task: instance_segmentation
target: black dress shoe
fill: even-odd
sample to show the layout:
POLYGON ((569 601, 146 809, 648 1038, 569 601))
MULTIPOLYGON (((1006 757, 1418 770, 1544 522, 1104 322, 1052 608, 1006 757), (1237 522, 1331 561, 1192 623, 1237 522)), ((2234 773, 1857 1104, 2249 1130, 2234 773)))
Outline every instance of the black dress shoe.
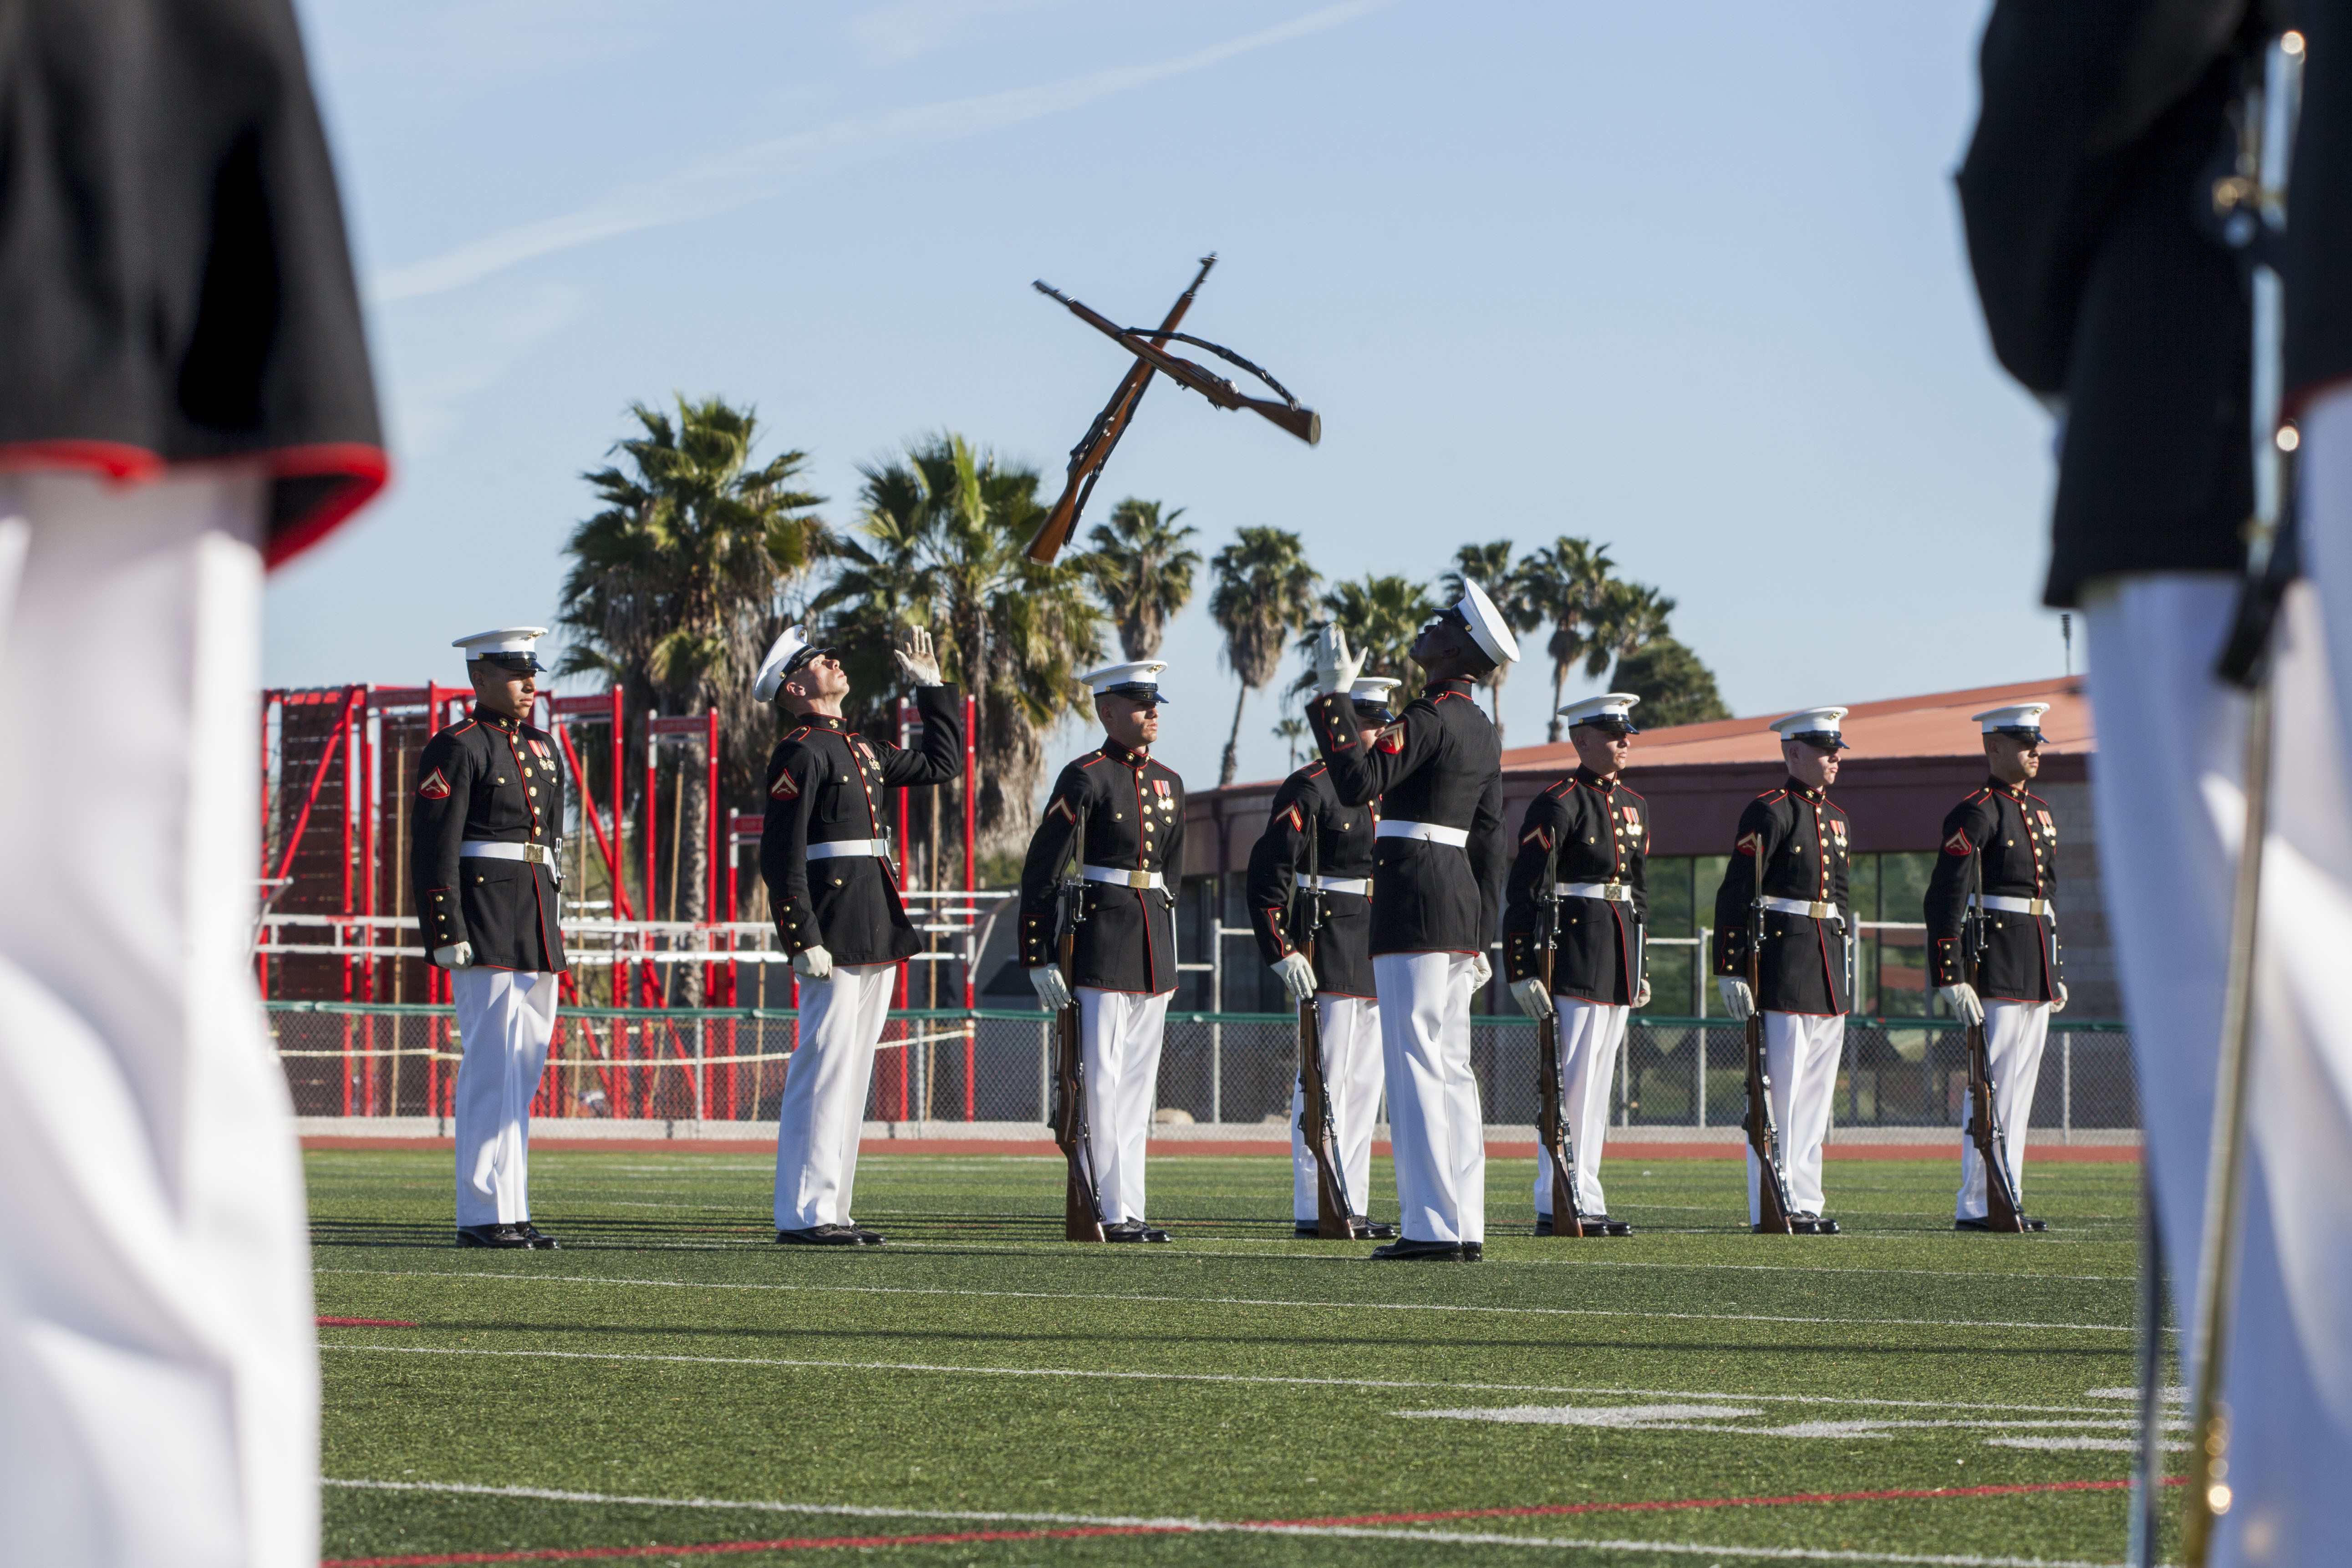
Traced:
POLYGON ((1399 1234, 1397 1226, 1382 1222, 1371 1222, 1366 1216, 1355 1215, 1350 1217, 1350 1224, 1358 1238, 1388 1240, 1396 1237, 1399 1234))
POLYGON ((518 1225, 493 1224, 470 1226, 459 1226, 457 1231, 457 1245, 460 1247, 487 1247, 503 1249, 527 1249, 533 1246, 518 1225))
POLYGON ((1390 1260, 1465 1261, 1465 1255, 1464 1244, 1417 1240, 1406 1237, 1376 1248, 1369 1255, 1372 1259, 1390 1260))
POLYGON ((1104 1239, 1111 1243, 1169 1243, 1173 1239, 1167 1230, 1150 1226, 1142 1220, 1129 1220, 1104 1228, 1104 1239))
POLYGON ((887 1239, 882 1234, 866 1227, 853 1223, 846 1227, 858 1238, 860 1245, 870 1247, 877 1247, 886 1245, 887 1239))
POLYGON ((775 1236, 778 1244, 801 1246, 856 1247, 864 1245, 851 1227, 838 1225, 824 1225, 813 1227, 792 1229, 779 1228, 775 1236))
POLYGON ((513 1227, 521 1234, 530 1248, 536 1250, 555 1250, 560 1248, 556 1238, 537 1229, 533 1223, 527 1219, 513 1227))
POLYGON ((1296 1238, 1306 1239, 1319 1238, 1320 1231, 1319 1221, 1294 1221, 1294 1235, 1296 1238))
MULTIPOLYGON (((1609 1221, 1605 1215, 1587 1215, 1582 1220, 1583 1235, 1588 1237, 1601 1236, 1631 1234, 1631 1226, 1621 1222, 1609 1221)), ((1553 1215, 1538 1214, 1534 1233, 1540 1237, 1557 1235, 1553 1215)))
MULTIPOLYGON (((1957 1219, 1954 1227, 1957 1231, 1990 1232, 1993 1228, 1988 1217, 1957 1219)), ((2021 1228, 2027 1232, 2045 1232, 2048 1227, 2047 1221, 2029 1216, 2021 1216, 2021 1228)))
POLYGON ((1832 1236, 1840 1234, 1839 1224, 1835 1219, 1811 1214, 1791 1215, 1792 1229, 1796 1235, 1832 1236))
POLYGON ((1474 1242, 1465 1241, 1461 1246, 1463 1260, 1466 1262, 1483 1261, 1483 1242, 1474 1242))

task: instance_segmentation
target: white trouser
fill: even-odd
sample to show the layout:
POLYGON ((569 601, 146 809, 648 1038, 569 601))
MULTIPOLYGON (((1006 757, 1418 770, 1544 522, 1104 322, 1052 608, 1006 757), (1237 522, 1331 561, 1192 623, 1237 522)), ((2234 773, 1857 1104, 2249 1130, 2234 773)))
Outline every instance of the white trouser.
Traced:
POLYGON ((1472 958, 1467 954, 1431 952, 1376 955, 1373 963, 1386 1072, 1402 1237, 1415 1241, 1483 1242, 1486 1157, 1482 1110, 1471 1060, 1472 958))
POLYGON ((518 1223, 530 1218, 527 1172, 530 1107, 539 1087, 554 1026, 560 986, 560 976, 478 966, 448 972, 463 1050, 453 1094, 456 1164, 456 1223, 459 1227, 518 1223))
POLYGON ((898 972, 897 964, 835 966, 827 980, 801 979, 798 991, 799 1043, 791 1058, 781 1103, 773 1203, 774 1224, 780 1231, 852 1223, 855 1173, 877 1046, 886 1025, 898 972))
MULTIPOLYGON (((1325 1077, 1337 1138, 1337 1149, 1348 1198, 1356 1215, 1367 1215, 1371 1139, 1383 1084, 1382 1058, 1376 999, 1318 993, 1316 999, 1323 1051, 1325 1077)), ((1310 1225, 1318 1221, 1318 1166, 1310 1145, 1299 1129, 1304 1110, 1303 1088, 1295 1081, 1291 1110, 1295 1222, 1310 1225)))
MULTIPOLYGON (((1823 1213, 1822 1147, 1829 1125, 1845 1034, 1845 1016, 1818 1016, 1764 1012, 1766 1068, 1770 1079, 1770 1098, 1793 1213, 1823 1213)), ((1750 1224, 1760 1221, 1759 1191, 1761 1167, 1750 1144, 1746 1154, 1750 1224)))
MULTIPOLYGON (((1984 1028, 1989 1068, 1996 1090, 1993 1098, 1995 1120, 2003 1135, 2012 1194, 2022 1203, 2024 1156, 2027 1131, 2051 1017, 2051 1004, 1986 999, 1984 1028)), ((1976 1141, 1964 1131, 1961 1141, 1961 1177, 1956 1203, 1956 1219, 1982 1219, 1988 1215, 1987 1180, 1976 1141)))
MULTIPOLYGON (((1554 995, 1559 1013, 1559 1046, 1561 1058, 1564 1117, 1567 1121, 1579 1208, 1588 1216, 1606 1215, 1605 1198, 1598 1175, 1608 1123, 1616 1059, 1628 1032, 1631 1007, 1604 1005, 1580 998, 1554 995)), ((1552 1163, 1549 1149, 1539 1142, 1534 1192, 1537 1213, 1549 1218, 1552 1209, 1552 1163)))
MULTIPOLYGON (((2269 842, 2264 850, 2240 1263, 2226 1352, 2225 1393, 2233 1415, 2229 1479, 2236 1501, 2221 1524, 2212 1561, 2224 1565, 2335 1561, 2352 1527, 2352 1012, 2343 1005, 2344 952, 2352 950, 2352 792, 2347 784, 2346 703, 2352 690, 2352 393, 2317 401, 2304 416, 2300 487, 2311 581, 2291 590, 2273 652, 2274 750, 2269 842)), ((2235 583, 2222 577, 2168 574, 2102 582, 2084 599, 2094 658, 2091 689, 2103 753, 2093 780, 2103 845, 2104 889, 2133 1038, 2148 1158, 2183 1347, 2194 1345, 2195 1289, 2235 856, 2242 827, 2243 700, 2209 673, 2234 608, 2235 583)))
POLYGON ((1104 1224, 1146 1219, 1146 1151, 1157 1101, 1157 1083, 1166 1013, 1173 994, 1145 994, 1078 986, 1075 993, 1080 1010, 1087 1120, 1104 1224))
POLYGON ((0 784, 0 1562, 58 1568, 288 1568, 318 1563, 319 1383, 303 1190, 287 1085, 260 1022, 249 956, 256 892, 262 482, 219 471, 123 488, 72 475, 0 475, 0 729, 13 747, 0 784), (97 697, 75 667, 108 671, 97 697))

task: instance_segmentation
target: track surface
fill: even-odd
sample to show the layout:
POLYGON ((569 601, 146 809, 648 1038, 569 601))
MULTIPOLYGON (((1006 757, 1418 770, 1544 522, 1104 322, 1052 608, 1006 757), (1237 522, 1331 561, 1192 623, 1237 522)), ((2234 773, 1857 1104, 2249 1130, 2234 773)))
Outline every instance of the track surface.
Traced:
POLYGON ((2049 1236, 1996 1238, 1949 1230, 1953 1161, 1838 1166, 1829 1173, 1842 1238, 1751 1238, 1737 1225, 1740 1167, 1718 1161, 1611 1163, 1611 1210, 1643 1234, 1580 1244, 1529 1237, 1531 1163, 1490 1163, 1487 1262, 1474 1266, 1369 1264, 1363 1246, 1289 1239, 1286 1159, 1181 1157, 1154 1160, 1153 1203, 1179 1236, 1171 1247, 1081 1247, 1060 1242, 1057 1162, 868 1155, 859 1166, 859 1217, 894 1238, 872 1254, 772 1246, 767 1162, 719 1153, 543 1153, 533 1162, 535 1218, 566 1244, 557 1254, 461 1252, 450 1247, 446 1154, 337 1151, 309 1154, 320 1317, 326 1389, 327 1555, 331 1563, 843 1561, 934 1563, 2116 1563, 2125 1535, 2137 1171, 2127 1165, 2045 1165, 2029 1177, 2049 1236))

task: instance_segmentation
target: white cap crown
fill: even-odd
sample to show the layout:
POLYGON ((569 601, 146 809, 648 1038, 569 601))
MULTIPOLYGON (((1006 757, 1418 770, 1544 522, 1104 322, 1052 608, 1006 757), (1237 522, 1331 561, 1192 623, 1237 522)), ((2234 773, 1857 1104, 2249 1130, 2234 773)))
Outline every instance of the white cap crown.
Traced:
POLYGON ((756 700, 765 702, 773 700, 784 681, 794 672, 814 658, 834 650, 812 645, 806 637, 804 626, 796 626, 788 628, 776 638, 762 660, 755 681, 754 695, 756 700))
POLYGON ((1979 722, 1981 732, 2028 731, 2040 738, 2040 719, 2053 706, 2047 702, 2030 702, 2002 707, 1972 715, 1972 721, 1979 722))
POLYGON ((1158 690, 1157 675, 1168 667, 1167 661, 1143 660, 1111 664, 1079 675, 1077 679, 1088 687, 1096 697, 1113 695, 1156 702, 1167 700, 1158 690))
POLYGON ((1517 638, 1504 617, 1483 589, 1476 583, 1465 579, 1463 597, 1454 607, 1465 623, 1475 643, 1497 665, 1517 662, 1521 656, 1517 638))
POLYGON ((1841 735, 1841 721, 1851 710, 1844 707, 1821 707, 1791 713, 1771 722, 1769 728, 1787 740, 1801 740, 1811 744, 1825 739, 1830 744, 1821 749, 1845 749, 1841 735))
POLYGON ((466 649, 467 661, 488 661, 517 670, 538 670, 545 668, 536 657, 535 643, 546 635, 549 628, 534 626, 513 626, 484 632, 452 640, 452 647, 466 649))
POLYGON ((1349 693, 1351 700, 1360 705, 1375 705, 1385 706, 1393 691, 1402 684, 1400 679, 1388 677, 1368 676, 1359 678, 1350 685, 1349 693))
POLYGON ((1598 722, 1609 728, 1622 727, 1628 732, 1639 732, 1632 723, 1630 710, 1643 700, 1638 694, 1618 692, 1585 699, 1559 709, 1557 713, 1569 721, 1570 727, 1598 722))

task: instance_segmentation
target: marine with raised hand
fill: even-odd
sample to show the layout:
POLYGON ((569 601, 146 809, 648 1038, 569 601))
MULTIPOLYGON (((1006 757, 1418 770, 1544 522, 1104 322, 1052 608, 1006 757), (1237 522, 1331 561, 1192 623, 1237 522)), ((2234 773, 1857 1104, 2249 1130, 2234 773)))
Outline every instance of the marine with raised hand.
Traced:
POLYGON ((541 666, 534 648, 545 627, 508 627, 457 639, 477 699, 469 718, 434 734, 417 763, 409 872, 430 961, 448 972, 462 1050, 454 1089, 457 1245, 510 1249, 554 1249, 556 1241, 531 1224, 527 1170, 530 1109, 551 1040, 565 960, 558 923, 563 788, 553 736, 530 724, 541 666))
POLYGON ((1498 738, 1473 698, 1476 679, 1519 655, 1516 637, 1481 588, 1466 582, 1461 601, 1425 622, 1408 654, 1428 677, 1423 692, 1377 741, 1366 742, 1350 694, 1361 663, 1337 626, 1323 629, 1315 647, 1318 696, 1307 710, 1338 799, 1349 806, 1383 805, 1376 833, 1370 946, 1378 1000, 1402 1235, 1370 1256, 1391 1260, 1478 1260, 1483 1255, 1485 1179, 1484 1118, 1471 1060, 1471 1002, 1493 976, 1487 949, 1496 938, 1505 876, 1498 738))
MULTIPOLYGON (((1773 721, 1789 776, 1784 784, 1756 798, 1743 811, 1715 908, 1714 970, 1728 1012, 1739 1021, 1761 1008, 1773 1119, 1780 1131, 1795 1233, 1837 1235, 1839 1224, 1822 1215, 1822 1155, 1849 1010, 1847 943, 1851 935, 1849 819, 1825 795, 1838 773, 1844 707, 1803 710, 1773 721), (1760 994, 1752 994, 1748 980, 1751 903, 1760 891, 1764 943, 1758 963, 1760 994)), ((1751 1146, 1748 1159, 1750 1224, 1759 1223, 1761 1166, 1751 1146)))
MULTIPOLYGON (((1647 1005, 1650 990, 1645 969, 1647 805, 1620 777, 1636 731, 1630 717, 1639 695, 1612 692, 1561 708, 1580 762, 1576 770, 1529 802, 1508 882, 1504 923, 1505 976, 1522 1011, 1537 1019, 1557 1011, 1561 1108, 1569 1131, 1574 1199, 1586 1231, 1631 1235, 1630 1225, 1609 1219, 1599 1173, 1617 1055, 1624 1044, 1633 1009, 1647 1005), (1540 975, 1542 942, 1552 943, 1549 987, 1540 975)), ((1553 1234, 1551 1152, 1539 1141, 1535 1188, 1538 1235, 1553 1234)))
POLYGON ((756 700, 780 703, 798 721, 777 743, 767 764, 761 867, 782 945, 798 977, 799 1043, 791 1058, 781 1100, 773 1210, 778 1244, 877 1247, 885 1237, 855 1223, 852 1205, 858 1142, 877 1047, 900 963, 922 947, 901 900, 884 826, 886 789, 936 785, 957 776, 964 750, 957 689, 943 682, 928 631, 910 629, 893 657, 915 691, 923 728, 919 751, 869 739, 845 727, 841 709, 851 684, 833 648, 812 646, 800 626, 780 635, 763 660, 753 689, 756 700))
MULTIPOLYGON (((1351 806, 1339 800, 1325 763, 1318 760, 1292 773, 1275 795, 1266 827, 1251 850, 1247 873, 1248 916, 1262 955, 1297 1003, 1313 1002, 1342 1186, 1355 1211, 1347 1217, 1357 1237, 1388 1239, 1396 1228, 1367 1218, 1371 1135, 1385 1079, 1370 957, 1371 884, 1379 802, 1351 806)), ((1316 1155, 1303 1127, 1304 1083, 1295 1085, 1291 1114, 1295 1231, 1301 1238, 1318 1235, 1318 1172, 1316 1155)), ((1391 719, 1387 701, 1401 681, 1391 677, 1360 677, 1349 691, 1360 739, 1373 744, 1391 719)))
MULTIPOLYGON (((1994 1089, 1994 1121, 2004 1134, 2011 1192, 2021 1194, 2025 1135, 2051 1018, 2066 1002, 2055 910, 2057 827, 2047 802, 2026 788, 2038 773, 2044 739, 2039 722, 2051 705, 2034 701, 1977 714, 1990 777, 1946 816, 1941 848, 1924 899, 1933 984, 1956 1016, 1981 1027, 1994 1089), (1964 936, 1973 904, 1977 905, 1982 952, 1972 963, 1964 936)), ((1988 1230, 1987 1173, 1975 1140, 1964 1138, 1955 1228, 1988 1230)), ((2045 1230, 2044 1220, 2023 1218, 2027 1230, 2045 1230)))
POLYGON ((1105 1241, 1167 1243, 1171 1235, 1146 1219, 1146 1146, 1154 1111, 1166 1014, 1179 978, 1173 910, 1182 863, 1184 795, 1181 777, 1150 754, 1160 730, 1158 676, 1165 661, 1135 661, 1104 667, 1083 675, 1107 734, 1103 745, 1066 765, 1057 779, 1028 849, 1021 882, 1020 959, 1040 1000, 1051 1013, 1076 1004, 1079 1010, 1085 1105, 1105 1241), (1074 984, 1066 984, 1057 962, 1057 904, 1061 875, 1076 841, 1086 888, 1084 919, 1076 929, 1074 984))

